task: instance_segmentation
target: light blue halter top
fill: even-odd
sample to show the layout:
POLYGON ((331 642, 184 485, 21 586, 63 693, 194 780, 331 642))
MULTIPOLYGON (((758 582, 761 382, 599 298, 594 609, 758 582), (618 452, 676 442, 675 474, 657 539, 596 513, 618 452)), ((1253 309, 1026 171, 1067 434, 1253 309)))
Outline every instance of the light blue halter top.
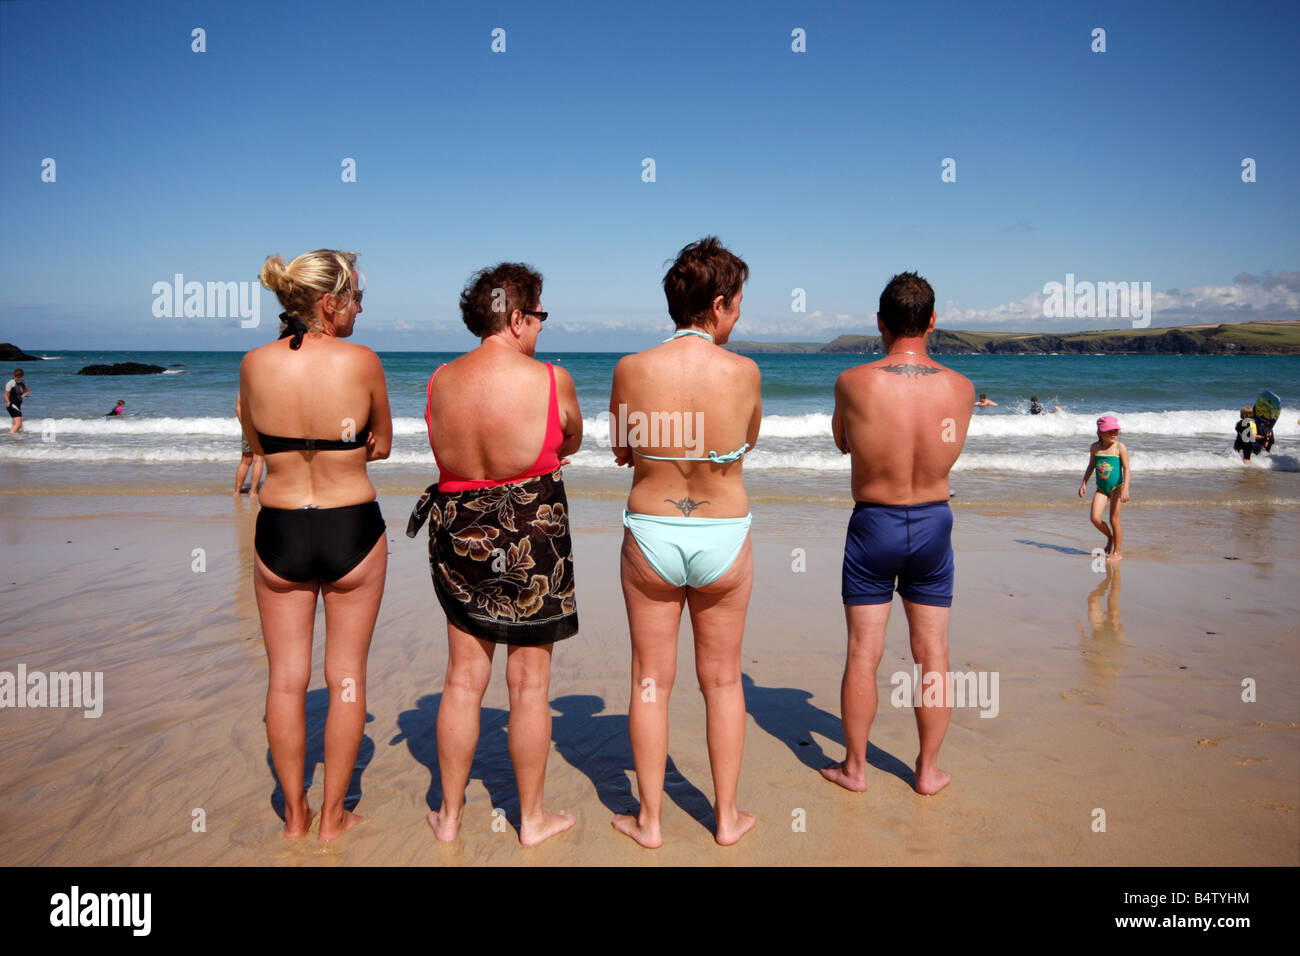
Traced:
MULTIPOLYGON (((714 449, 710 451, 708 456, 704 458, 694 457, 678 457, 658 456, 646 454, 632 447, 633 453, 647 459, 666 461, 707 461, 717 464, 725 464, 740 460, 750 447, 748 441, 742 447, 734 451, 720 456, 714 449)), ((681 337, 691 335, 701 337, 712 343, 714 339, 710 334, 692 329, 681 329, 664 341, 666 343, 681 337)))

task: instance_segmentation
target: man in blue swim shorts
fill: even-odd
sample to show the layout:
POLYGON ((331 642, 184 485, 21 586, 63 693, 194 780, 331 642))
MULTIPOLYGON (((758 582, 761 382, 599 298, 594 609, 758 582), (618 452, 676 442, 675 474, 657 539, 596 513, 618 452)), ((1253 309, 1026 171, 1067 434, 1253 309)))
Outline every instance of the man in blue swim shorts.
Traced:
MULTIPOLYGON (((827 779, 853 791, 865 791, 868 735, 877 709, 876 671, 883 655, 886 628, 895 589, 899 593, 908 619, 912 653, 923 675, 948 675, 947 631, 953 595, 954 566, 948 476, 964 445, 974 402, 974 387, 968 379, 927 357, 926 344, 935 323, 934 292, 926 280, 911 272, 893 277, 881 295, 877 323, 886 357, 845 371, 836 382, 832 431, 840 453, 851 455, 854 507, 847 532, 841 590, 848 628, 848 652, 841 693, 846 759, 820 771, 827 779)), ((919 794, 935 794, 951 780, 937 765, 938 752, 949 723, 952 701, 945 697, 940 705, 915 708, 920 744, 913 785, 919 794)))

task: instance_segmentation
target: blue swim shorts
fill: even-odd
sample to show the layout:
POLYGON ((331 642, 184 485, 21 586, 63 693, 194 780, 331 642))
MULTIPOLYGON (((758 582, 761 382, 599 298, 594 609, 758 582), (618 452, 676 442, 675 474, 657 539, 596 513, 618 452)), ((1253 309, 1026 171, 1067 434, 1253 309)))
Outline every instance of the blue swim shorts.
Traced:
POLYGON ((954 560, 951 544, 952 515, 947 500, 919 504, 895 506, 863 502, 856 503, 848 525, 842 576, 842 598, 845 605, 865 605, 890 603, 895 589, 906 600, 929 606, 951 607, 953 594, 954 560))

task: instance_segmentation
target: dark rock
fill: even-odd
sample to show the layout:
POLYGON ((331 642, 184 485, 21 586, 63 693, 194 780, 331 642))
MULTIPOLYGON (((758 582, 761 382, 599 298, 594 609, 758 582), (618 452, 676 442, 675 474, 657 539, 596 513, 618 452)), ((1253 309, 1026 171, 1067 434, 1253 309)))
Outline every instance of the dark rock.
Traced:
POLYGON ((0 361, 5 363, 17 361, 28 362, 43 360, 38 356, 34 356, 26 353, 18 347, 10 343, 0 343, 0 361))
POLYGON ((129 362, 110 365, 91 365, 83 368, 76 374, 83 375, 130 375, 159 374, 165 371, 165 367, 154 365, 129 362))

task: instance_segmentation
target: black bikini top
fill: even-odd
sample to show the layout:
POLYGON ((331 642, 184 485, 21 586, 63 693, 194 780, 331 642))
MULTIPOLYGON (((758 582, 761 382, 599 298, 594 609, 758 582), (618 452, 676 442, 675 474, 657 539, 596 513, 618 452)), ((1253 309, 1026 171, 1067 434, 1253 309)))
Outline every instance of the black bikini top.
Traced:
POLYGON ((353 441, 347 441, 336 439, 322 439, 272 436, 257 432, 258 439, 262 446, 264 454, 271 454, 289 451, 306 450, 310 451, 329 450, 353 450, 360 447, 364 447, 370 435, 368 425, 358 433, 353 441))
MULTIPOLYGON (((272 454, 286 451, 351 450, 364 446, 370 434, 367 424, 352 442, 336 439, 323 439, 271 436, 256 432, 265 454, 272 454)), ((303 321, 283 311, 279 317, 288 326, 278 337, 283 338, 292 336, 291 349, 296 350, 301 347, 303 337, 309 330, 303 321)))

